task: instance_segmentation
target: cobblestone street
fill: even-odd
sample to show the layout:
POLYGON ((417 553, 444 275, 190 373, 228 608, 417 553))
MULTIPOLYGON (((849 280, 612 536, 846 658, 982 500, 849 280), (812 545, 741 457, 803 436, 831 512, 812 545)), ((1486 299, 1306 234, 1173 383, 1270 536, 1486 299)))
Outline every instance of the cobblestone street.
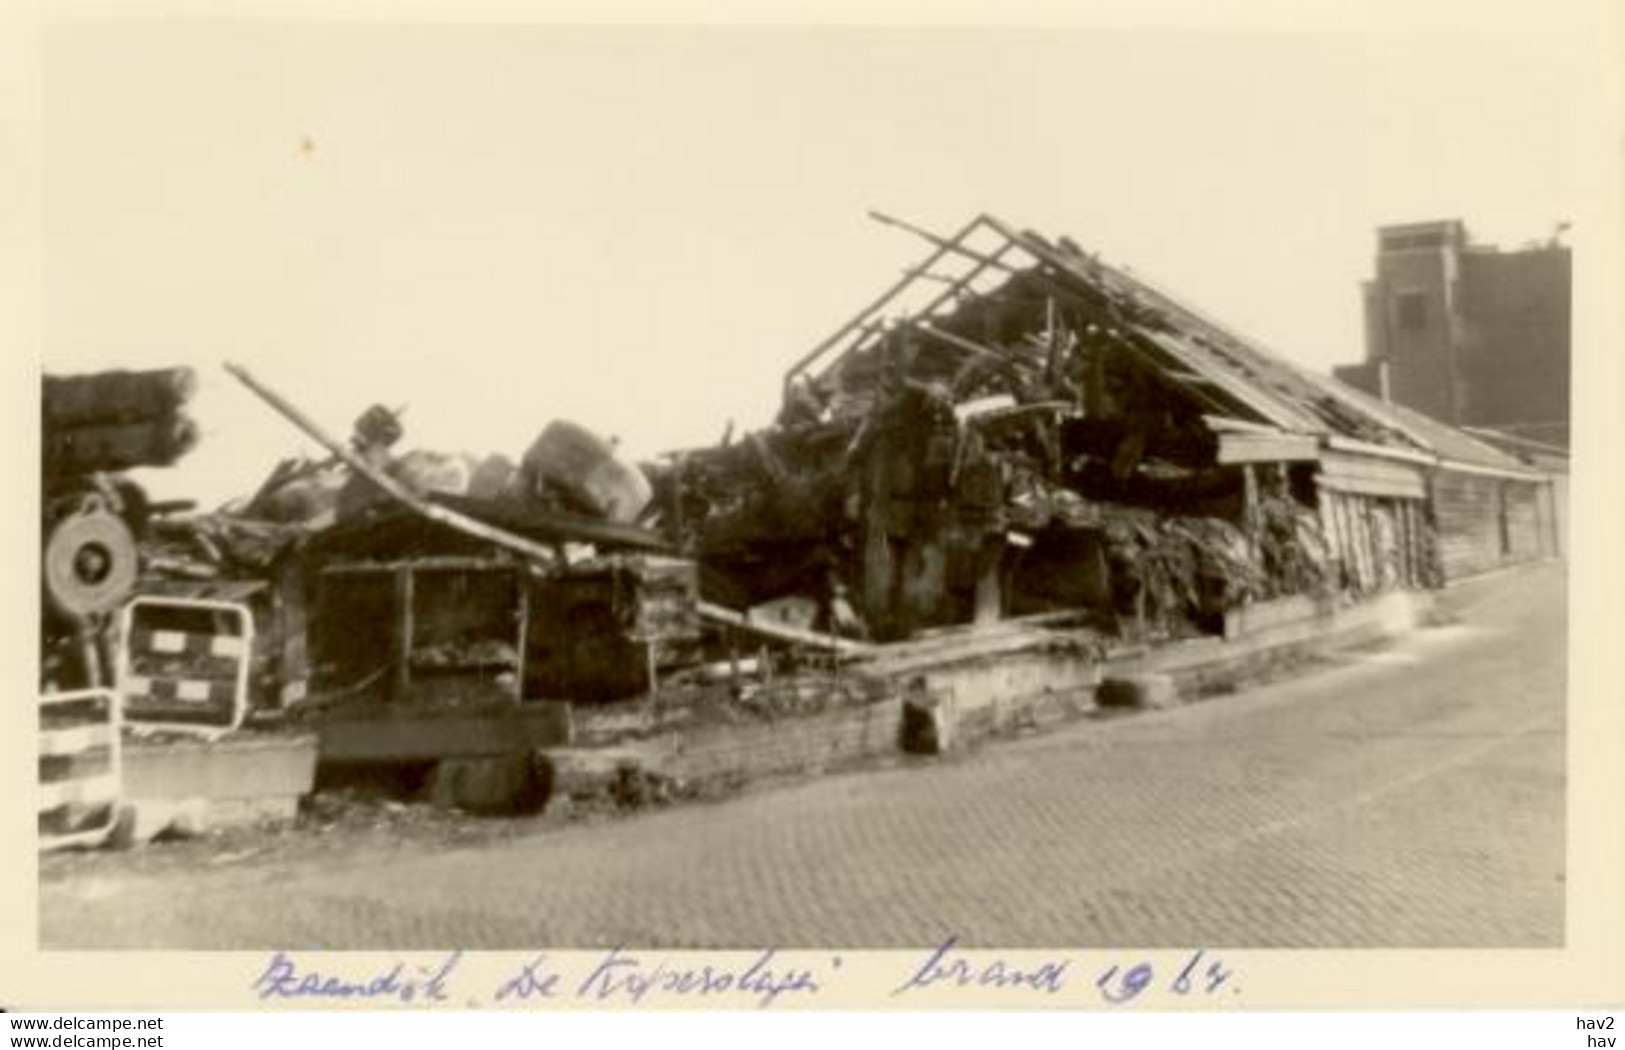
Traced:
POLYGON ((306 861, 273 860, 152 875, 110 867, 42 881, 41 940, 46 947, 254 948, 676 946, 919 947, 956 934, 968 945, 1295 947, 1557 946, 1564 941, 1565 582, 1561 566, 1547 565, 1472 582, 1442 600, 1454 620, 1379 650, 1346 653, 1303 677, 1172 711, 1072 726, 954 758, 852 773, 599 824, 557 828, 496 843, 410 854, 367 847, 306 861))

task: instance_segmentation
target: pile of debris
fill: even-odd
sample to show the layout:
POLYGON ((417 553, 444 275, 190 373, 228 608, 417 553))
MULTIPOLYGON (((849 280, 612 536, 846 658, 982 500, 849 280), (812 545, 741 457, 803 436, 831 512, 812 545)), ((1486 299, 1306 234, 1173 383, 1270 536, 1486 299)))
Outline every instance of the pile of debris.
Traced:
MULTIPOLYGON (((908 279, 923 279, 945 254, 968 258, 971 274, 951 280, 928 307, 900 318, 860 317, 790 371, 776 424, 742 439, 670 456, 653 471, 660 526, 700 566, 705 599, 767 617, 788 613, 798 627, 882 642, 906 638, 922 629, 1070 608, 1092 609, 1103 623, 1123 634, 1215 629, 1215 619, 1241 603, 1324 587, 1328 561, 1308 498, 1308 469, 1292 462, 1234 465, 1218 458, 1222 432, 1249 428, 1228 390, 1196 388, 1159 340, 1159 334, 1191 330, 1192 322, 1146 302, 1065 241, 1024 267, 927 235, 940 249, 908 279), (844 349, 815 373, 810 364, 844 341, 844 349), (972 282, 992 275, 993 287, 974 291, 972 282)), ((1291 379, 1268 371, 1261 380, 1282 384, 1291 379)))

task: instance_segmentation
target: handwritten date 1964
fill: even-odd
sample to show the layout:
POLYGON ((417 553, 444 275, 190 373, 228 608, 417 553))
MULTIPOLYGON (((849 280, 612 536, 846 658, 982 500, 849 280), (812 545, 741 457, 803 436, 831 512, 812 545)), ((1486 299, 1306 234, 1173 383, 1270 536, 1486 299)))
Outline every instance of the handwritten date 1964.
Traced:
POLYGON ((1153 990, 1180 997, 1213 995, 1221 991, 1237 992, 1230 969, 1203 949, 1179 959, 1173 966, 1160 969, 1149 961, 1112 965, 1093 971, 1081 959, 1058 957, 1018 964, 983 952, 971 957, 960 951, 956 938, 950 938, 933 950, 891 994, 895 997, 934 988, 952 988, 989 990, 1004 989, 1059 995, 1073 987, 1073 975, 1092 975, 1094 988, 1108 1004, 1128 1004, 1153 990))
MULTIPOLYGON (((1211 995, 1228 986, 1231 991, 1237 990, 1231 982, 1231 972, 1217 959, 1206 959, 1206 950, 1199 950, 1187 958, 1168 982, 1165 990, 1179 996, 1211 995)), ((1125 969, 1115 964, 1101 972, 1094 984, 1107 1001, 1114 1004, 1128 1003, 1157 984, 1158 972, 1150 962, 1141 962, 1125 969)))

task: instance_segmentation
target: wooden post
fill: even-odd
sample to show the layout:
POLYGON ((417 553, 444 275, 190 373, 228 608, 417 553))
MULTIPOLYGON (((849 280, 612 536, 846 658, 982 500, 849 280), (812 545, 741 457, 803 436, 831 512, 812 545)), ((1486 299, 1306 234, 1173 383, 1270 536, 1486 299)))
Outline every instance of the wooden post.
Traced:
POLYGON ((392 671, 391 700, 395 702, 403 702, 408 698, 411 682, 411 665, 414 630, 414 611, 415 591, 413 570, 408 565, 400 565, 395 568, 393 576, 396 613, 396 633, 394 659, 392 671))
POLYGON ((1097 418, 1105 414, 1105 369, 1106 357, 1110 343, 1099 336, 1098 330, 1094 338, 1090 338, 1086 385, 1084 393, 1086 417, 1097 418))
POLYGON ((672 470, 672 482, 671 535, 675 537, 678 549, 685 549, 684 521, 683 514, 684 476, 688 458, 686 453, 679 452, 675 458, 672 470))
POLYGON ((656 641, 651 637, 644 640, 646 671, 648 682, 648 693, 651 703, 656 700, 658 692, 658 678, 656 648, 656 641))
POLYGON ((525 694, 525 685, 530 625, 530 582, 528 570, 523 564, 516 568, 517 592, 517 628, 515 701, 523 701, 525 694))
POLYGON ((1052 385, 1056 382, 1058 375, 1062 333, 1055 297, 1051 295, 1046 298, 1046 367, 1045 372, 1046 382, 1052 385))
POLYGON ((1419 586, 1421 582, 1419 531, 1417 520, 1418 509, 1415 500, 1400 500, 1403 533, 1402 538, 1402 548, 1404 555, 1404 571, 1406 586, 1411 587, 1419 586))
POLYGON ((974 595, 973 623, 984 624, 999 621, 1003 615, 1002 563, 1003 543, 986 543, 978 556, 979 563, 974 595))
POLYGON ((1372 497, 1361 496, 1359 504, 1362 526, 1364 530, 1365 546, 1371 572, 1372 589, 1380 589, 1382 581, 1382 566, 1380 546, 1372 512, 1372 497))
POLYGON ((1260 506, 1259 489, 1255 465, 1250 463, 1243 466, 1244 486, 1244 529, 1247 539, 1250 556, 1256 561, 1261 558, 1262 546, 1260 531, 1260 506))

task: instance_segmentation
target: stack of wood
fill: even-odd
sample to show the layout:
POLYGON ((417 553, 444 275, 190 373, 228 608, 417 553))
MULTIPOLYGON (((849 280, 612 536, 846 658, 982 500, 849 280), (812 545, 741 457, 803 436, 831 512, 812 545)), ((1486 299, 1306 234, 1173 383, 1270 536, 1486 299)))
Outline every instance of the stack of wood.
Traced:
POLYGON ((170 466, 197 444, 197 425, 184 413, 185 406, 195 392, 196 378, 192 369, 183 367, 148 371, 112 371, 83 375, 44 378, 43 396, 43 460, 46 479, 125 470, 140 466, 170 466))

